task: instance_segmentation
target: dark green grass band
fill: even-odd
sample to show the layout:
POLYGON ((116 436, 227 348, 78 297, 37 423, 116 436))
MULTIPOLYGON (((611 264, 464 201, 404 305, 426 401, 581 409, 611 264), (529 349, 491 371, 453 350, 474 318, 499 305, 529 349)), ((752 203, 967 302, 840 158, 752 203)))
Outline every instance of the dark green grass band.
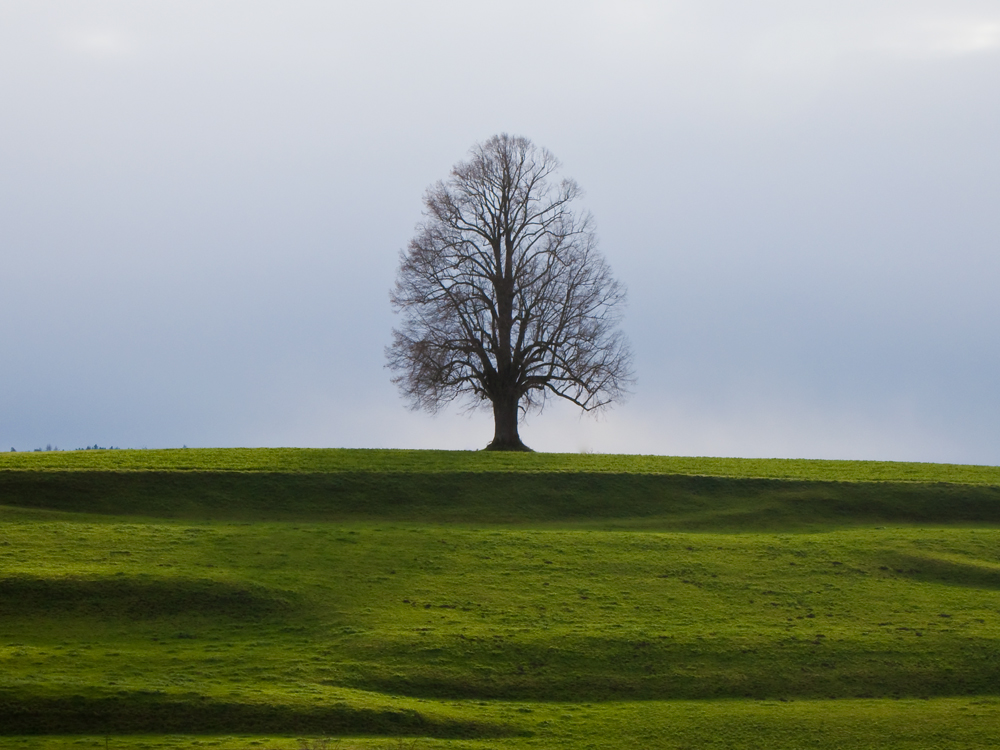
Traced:
POLYGON ((910 482, 852 483, 639 474, 481 473, 406 474, 358 472, 303 474, 208 472, 6 472, 0 472, 0 505, 46 511, 182 519, 343 521, 388 520, 402 522, 479 524, 565 524, 689 530, 749 530, 816 529, 833 525, 1000 523, 1000 486, 910 482))
POLYGON ((414 710, 380 710, 351 707, 345 704, 305 708, 259 703, 220 702, 194 695, 190 700, 166 700, 150 694, 128 694, 109 697, 76 696, 64 698, 26 696, 18 693, 0 693, 0 735, 63 734, 204 734, 223 733, 286 734, 423 736, 445 738, 506 737, 517 732, 501 725, 482 722, 433 720, 414 710))

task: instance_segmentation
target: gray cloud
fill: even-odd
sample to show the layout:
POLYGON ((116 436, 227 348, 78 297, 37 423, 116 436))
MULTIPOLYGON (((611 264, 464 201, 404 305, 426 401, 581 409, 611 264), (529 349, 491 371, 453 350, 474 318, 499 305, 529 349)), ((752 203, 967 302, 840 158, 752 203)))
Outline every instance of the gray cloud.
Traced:
POLYGON ((531 418, 522 435, 539 449, 911 459, 995 463, 1000 452, 996 379, 1000 358, 998 285, 1000 16, 993 3, 504 3, 32 3, 8 3, 0 17, 0 253, 0 315, 6 324, 0 374, 0 446, 285 445, 479 447, 489 439, 489 417, 453 411, 434 418, 406 411, 388 381, 381 354, 393 322, 387 299, 397 259, 419 219, 420 195, 477 141, 503 130, 527 135, 556 153, 587 192, 606 254, 631 294, 626 326, 637 353, 639 380, 633 400, 596 421, 559 407, 531 418))

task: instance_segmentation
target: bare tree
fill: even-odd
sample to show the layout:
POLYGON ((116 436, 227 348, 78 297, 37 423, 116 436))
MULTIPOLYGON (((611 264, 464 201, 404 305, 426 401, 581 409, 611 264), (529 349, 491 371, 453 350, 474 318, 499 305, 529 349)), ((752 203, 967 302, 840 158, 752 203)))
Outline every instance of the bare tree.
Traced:
POLYGON ((435 411, 455 398, 466 397, 474 406, 491 404, 496 429, 488 450, 529 450, 518 437, 518 413, 540 408, 553 396, 565 399, 590 412, 622 398, 632 378, 629 343, 617 328, 626 294, 597 249, 590 214, 572 211, 571 203, 582 193, 574 180, 555 178, 559 163, 553 155, 525 138, 501 134, 473 147, 469 159, 454 166, 449 179, 431 186, 424 195, 425 217, 405 252, 401 252, 397 279, 390 301, 403 320, 386 352, 394 381, 413 407, 435 411))

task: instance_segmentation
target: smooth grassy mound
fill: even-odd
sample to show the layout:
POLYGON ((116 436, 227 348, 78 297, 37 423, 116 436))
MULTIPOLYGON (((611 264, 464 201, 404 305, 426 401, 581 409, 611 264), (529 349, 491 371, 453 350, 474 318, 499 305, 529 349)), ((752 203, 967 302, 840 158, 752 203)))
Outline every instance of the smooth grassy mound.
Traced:
POLYGON ((172 471, 315 473, 361 472, 419 474, 486 472, 524 473, 646 474, 839 481, 941 482, 1000 485, 1000 467, 949 464, 795 459, 758 459, 622 455, 400 450, 260 448, 255 449, 235 448, 229 449, 98 450, 0 454, 0 470, 61 471, 172 471))
MULTIPOLYGON (((36 747, 13 734, 72 733, 67 748, 112 734, 115 747, 175 746, 139 733, 419 736, 427 748, 600 747, 987 747, 1000 729, 1000 609, 1000 490, 987 467, 887 464, 873 483, 873 465, 848 472, 846 462, 746 462, 741 470, 812 473, 817 480, 667 471, 671 462, 714 460, 392 451, 252 451, 236 450, 4 454, 0 473, 0 726, 5 746, 36 747)), ((251 741, 216 739, 218 746, 247 748, 251 741)), ((375 740, 357 740, 356 747, 386 747, 375 740)), ((266 747, 298 747, 280 738, 266 747)))

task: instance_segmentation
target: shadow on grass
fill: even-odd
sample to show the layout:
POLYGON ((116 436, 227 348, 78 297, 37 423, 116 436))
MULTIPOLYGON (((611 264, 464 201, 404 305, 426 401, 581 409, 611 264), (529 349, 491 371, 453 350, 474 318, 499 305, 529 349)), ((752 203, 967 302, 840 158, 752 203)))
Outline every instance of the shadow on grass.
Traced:
POLYGON ((1 471, 0 494, 7 507, 122 516, 216 520, 385 521, 516 525, 537 524, 731 531, 806 530, 835 526, 898 523, 1000 524, 1000 486, 872 482, 824 482, 667 475, 559 473, 468 473, 410 474, 367 472, 314 474, 207 472, 51 472, 1 471))
POLYGON ((916 581, 981 589, 1000 590, 1000 569, 971 562, 965 563, 918 555, 895 554, 882 557, 882 561, 890 573, 916 581))
POLYGON ((344 703, 300 708, 279 705, 217 702, 198 695, 188 700, 169 700, 151 693, 132 693, 111 697, 34 697, 0 692, 0 735, 115 734, 289 734, 403 736, 428 736, 440 738, 491 738, 515 735, 518 730, 499 724, 454 720, 433 719, 413 710, 370 709, 353 707, 344 703))
POLYGON ((169 578, 155 578, 146 576, 97 578, 12 576, 0 579, 0 617, 71 614, 75 616, 107 616, 126 617, 132 620, 195 613, 216 617, 251 620, 292 610, 292 604, 287 595, 261 587, 199 579, 169 578))

